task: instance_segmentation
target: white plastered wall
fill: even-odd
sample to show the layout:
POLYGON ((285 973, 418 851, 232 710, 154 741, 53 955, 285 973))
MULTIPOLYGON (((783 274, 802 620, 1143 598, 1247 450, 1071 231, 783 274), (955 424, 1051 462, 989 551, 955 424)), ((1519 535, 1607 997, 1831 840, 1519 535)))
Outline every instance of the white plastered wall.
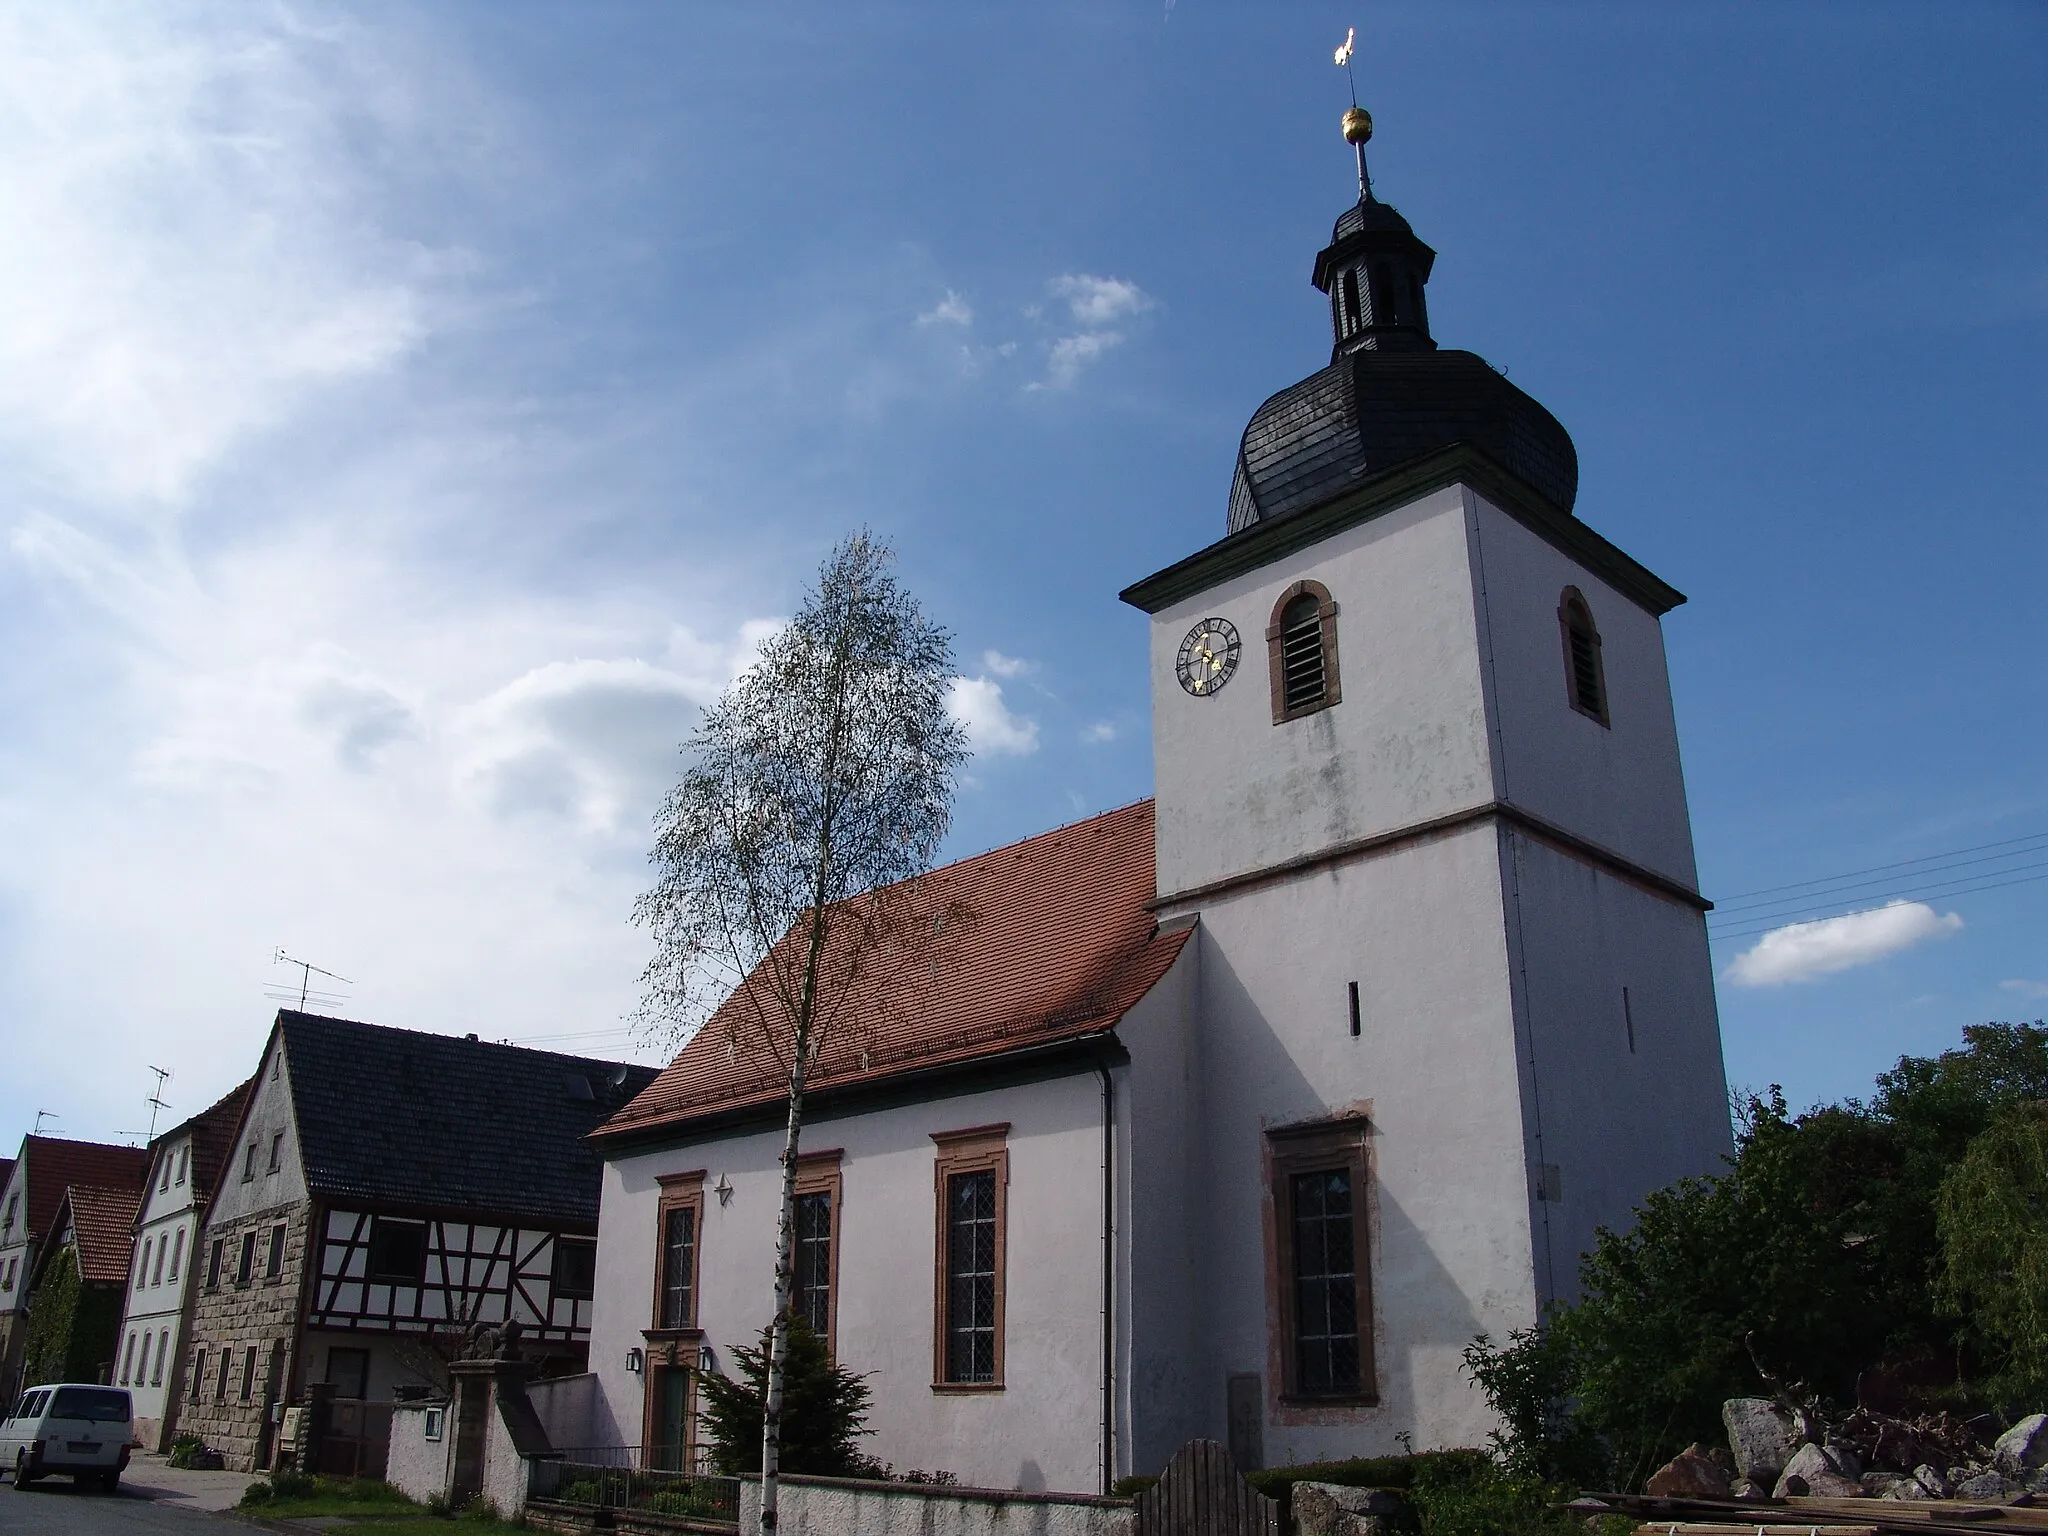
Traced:
MULTIPOLYGON (((874 1396, 866 1451, 898 1467, 948 1470, 969 1485, 1092 1492, 1100 1485, 1102 1104, 1100 1079, 1086 1068, 1079 1073, 809 1122, 802 1142, 805 1150, 842 1149, 836 1338, 842 1363, 867 1375, 874 1396), (1008 1121, 1004 1390, 943 1394, 932 1389, 935 1213, 933 1133, 1008 1121)), ((641 1444, 642 1380, 624 1365, 652 1319, 660 1175, 703 1169, 707 1173, 699 1271, 699 1322, 722 1370, 730 1372, 733 1345, 751 1345, 772 1313, 772 1267, 782 1133, 767 1129, 612 1158, 605 1167, 600 1224, 601 1254, 590 1357, 622 1443, 641 1444), (727 1203, 714 1192, 722 1178, 733 1191, 727 1203)))
POLYGON ((130 1336, 149 1340, 149 1366, 130 1384, 138 1438, 151 1450, 163 1449, 171 1400, 180 1388, 187 1352, 184 1334, 199 1236, 196 1181, 190 1167, 190 1136, 176 1136, 159 1143, 151 1166, 150 1181, 139 1217, 134 1266, 128 1279, 115 1379, 128 1356, 130 1336), (178 1255, 176 1269, 161 1255, 166 1244, 178 1255), (186 1177, 175 1177, 181 1150, 186 1158, 186 1177), (163 1175, 167 1168, 172 1176, 166 1189, 163 1175), (149 1260, 146 1272, 140 1265, 145 1253, 149 1260), (168 1352, 162 1342, 168 1333, 168 1352))

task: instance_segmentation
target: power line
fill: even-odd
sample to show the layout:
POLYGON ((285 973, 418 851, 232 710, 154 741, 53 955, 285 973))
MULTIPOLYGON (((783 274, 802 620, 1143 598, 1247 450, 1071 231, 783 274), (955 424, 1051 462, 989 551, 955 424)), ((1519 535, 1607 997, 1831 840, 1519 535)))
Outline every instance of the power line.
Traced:
POLYGON ((1728 903, 1740 903, 1752 898, 1819 885, 1828 885, 1837 881, 1956 857, 2020 843, 2048 840, 2048 830, 1990 843, 1943 851, 1920 857, 1809 880, 1732 894, 1721 905, 1724 910, 1728 903))
MULTIPOLYGON (((1729 940, 1749 937, 1805 922, 1825 920, 1826 915, 1847 916, 1859 911, 1882 910, 1884 905, 1958 896, 2034 883, 2048 879, 2048 864, 2020 867, 2040 871, 2008 879, 1980 878, 1902 892, 1889 897, 1879 906, 1857 906, 1857 900, 1828 902, 1810 909, 1756 919, 1753 926, 1710 930, 1710 939, 1729 940), (1828 908, 1847 905, 1852 911, 1829 914, 1828 908)), ((1989 871, 1986 875, 2011 875, 2017 871, 1989 871)))
MULTIPOLYGON (((1802 883, 1809 887, 1834 889, 1810 889, 1799 893, 1745 900, 1737 897, 1717 904, 1716 916, 1807 903, 1825 896, 1863 888, 1894 884, 1901 879, 1918 879, 1976 865, 1991 864, 2048 853, 2048 836, 2035 840, 2013 840, 2031 842, 2032 846, 2010 847, 2001 852, 1984 854, 1968 858, 1952 858, 1946 855, 1930 856, 1929 860, 1905 862, 1926 864, 1906 875, 1879 875, 1874 878, 1858 879, 1845 875, 1802 883)), ((1881 866, 1885 869, 1905 868, 1901 866, 1881 866)), ((2001 871, 1984 871, 1993 875, 2001 871)), ((1780 887, 1788 892, 1794 888, 1780 887)))

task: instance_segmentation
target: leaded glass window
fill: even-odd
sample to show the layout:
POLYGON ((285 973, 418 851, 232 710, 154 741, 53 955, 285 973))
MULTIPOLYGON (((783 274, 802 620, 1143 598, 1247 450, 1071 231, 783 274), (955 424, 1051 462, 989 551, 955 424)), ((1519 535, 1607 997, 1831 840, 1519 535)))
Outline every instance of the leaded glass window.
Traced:
POLYGON ((801 1194, 796 1200, 795 1295, 796 1312, 820 1339, 829 1339, 831 1320, 831 1246, 833 1239, 832 1195, 828 1190, 801 1194))
POLYGON ((1325 1395, 1357 1391, 1360 1384, 1358 1295, 1352 1178, 1348 1168, 1293 1175, 1291 1183, 1295 1269, 1294 1304, 1297 1390, 1306 1395, 1325 1395))
POLYGON ((661 1326, 665 1328, 685 1328, 691 1326, 694 1318, 693 1282, 696 1208, 692 1205, 669 1208, 664 1215, 662 1237, 662 1291, 661 1326))
POLYGON ((945 1379, 954 1383, 979 1383, 995 1381, 996 1339, 997 1242, 996 1173, 992 1169, 950 1175, 947 1182, 945 1379))

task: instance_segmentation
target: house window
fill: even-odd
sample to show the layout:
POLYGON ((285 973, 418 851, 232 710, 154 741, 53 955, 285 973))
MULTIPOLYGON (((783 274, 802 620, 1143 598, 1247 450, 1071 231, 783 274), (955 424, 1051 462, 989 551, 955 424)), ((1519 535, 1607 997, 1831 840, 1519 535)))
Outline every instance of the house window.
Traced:
POLYGON ((161 1176, 159 1186, 159 1193, 168 1190, 171 1179, 171 1161, 167 1154, 162 1165, 161 1176))
POLYGON ((276 1280, 282 1276, 286 1243, 287 1226, 283 1223, 278 1223, 271 1227, 266 1269, 266 1280, 276 1280))
POLYGON ((162 1284, 166 1253, 169 1243, 167 1239, 159 1238, 157 1242, 151 1282, 153 1286, 162 1284))
POLYGON ((136 1346, 136 1334, 132 1331, 127 1335, 119 1384, 126 1386, 130 1384, 130 1373, 136 1346))
POLYGON ((369 1354, 368 1349, 335 1347, 328 1350, 327 1381, 335 1385, 337 1398, 361 1401, 367 1397, 369 1354))
POLYGON ((835 1149, 802 1155, 798 1165, 796 1191, 793 1304, 797 1313, 836 1356, 836 1263, 841 1202, 840 1151, 835 1149))
POLYGON ((224 1345, 220 1352, 220 1359, 216 1382, 215 1402, 226 1402, 230 1375, 232 1368, 232 1347, 224 1345))
POLYGON ((1275 605, 1267 632, 1273 720, 1277 724, 1330 707, 1340 701, 1336 624, 1338 607, 1324 587, 1313 581, 1300 581, 1288 588, 1275 605))
POLYGON ((194 1348, 188 1392, 189 1401, 196 1403, 202 1400, 204 1378, 207 1360, 207 1350, 203 1346, 194 1348))
POLYGON ((8 1199, 5 1211, 4 1220, 0 1220, 0 1234, 12 1229, 18 1207, 19 1195, 12 1195, 8 1199))
POLYGON ((1367 1209, 1367 1121, 1351 1119, 1268 1133, 1274 1219, 1268 1301, 1279 1314, 1280 1371, 1283 1395, 1294 1399, 1367 1403, 1377 1400, 1373 1365, 1367 1209))
POLYGON ((146 1240, 139 1257, 135 1285, 138 1290, 148 1286, 151 1251, 151 1241, 146 1240))
POLYGON ((551 1294, 557 1299, 588 1300, 594 1293, 597 1245, 593 1240, 557 1237, 554 1248, 551 1282, 551 1294))
POLYGON ((255 1164, 258 1148, 257 1143, 253 1140, 246 1146, 243 1171, 241 1177, 244 1182, 254 1181, 255 1173, 255 1164))
POLYGON ((238 1287, 245 1287, 250 1284, 254 1273, 255 1251, 257 1237, 256 1230, 252 1229, 242 1234, 240 1253, 234 1284, 238 1287))
POLYGON ((270 1144, 267 1171, 273 1173, 279 1171, 281 1159, 281 1150, 284 1134, 281 1130, 273 1133, 270 1144))
POLYGON ((258 1351, 256 1346, 252 1344, 245 1347, 239 1395, 240 1401, 247 1403, 252 1401, 258 1351))
POLYGON ((1567 587, 1562 595, 1558 613, 1564 649, 1568 695, 1572 708, 1604 726, 1610 726, 1600 636, 1585 598, 1576 587, 1567 587))
POLYGON ((181 1226, 175 1233, 168 1278, 173 1284, 177 1281, 182 1261, 185 1235, 181 1226))
POLYGON ((423 1417, 423 1438, 431 1443, 443 1440, 446 1409, 439 1407, 433 1407, 425 1410, 423 1417))
POLYGON ((181 1146, 178 1155, 176 1177, 176 1181, 180 1186, 186 1182, 189 1156, 189 1146, 181 1146))
POLYGON ((224 1238, 216 1238, 211 1245, 209 1259, 206 1287, 209 1291, 217 1290, 220 1284, 223 1265, 224 1247, 224 1238))
POLYGON ((935 1177, 938 1204, 936 1281, 937 1345, 934 1384, 940 1390, 1000 1388, 1003 1381, 1004 1266, 1008 1128, 1007 1124, 933 1135, 937 1150, 935 1177))
POLYGON ((378 1216, 374 1220, 367 1258, 367 1277, 371 1282, 417 1286, 424 1278, 426 1254, 426 1226, 423 1222, 399 1220, 378 1216))
POLYGON ((662 1191, 658 1211, 658 1253, 654 1326, 658 1329, 686 1329, 695 1327, 699 1243, 702 1215, 702 1171, 659 1177, 662 1191))
POLYGON ((169 1344, 169 1330, 160 1331, 155 1363, 151 1376, 150 1386, 155 1387, 162 1387, 169 1344))

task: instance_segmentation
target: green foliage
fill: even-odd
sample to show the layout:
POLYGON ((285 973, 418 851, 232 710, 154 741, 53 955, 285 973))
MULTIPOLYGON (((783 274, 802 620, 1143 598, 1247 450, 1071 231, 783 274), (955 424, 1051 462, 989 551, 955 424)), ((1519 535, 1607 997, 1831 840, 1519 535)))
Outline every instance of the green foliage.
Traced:
POLYGON ((1490 1464, 1485 1453, 1476 1450, 1426 1451, 1402 1456, 1351 1459, 1264 1469, 1246 1474, 1248 1483, 1265 1495, 1285 1503, 1295 1482, 1310 1481, 1350 1487, 1366 1487, 1410 1491, 1429 1475, 1448 1481, 1477 1475, 1490 1464))
POLYGON ((603 1495, 602 1485, 597 1479, 578 1479, 561 1485, 553 1496, 558 1502, 595 1505, 601 1503, 603 1495))
POLYGON ((716 1518, 722 1513, 718 1502, 708 1494, 691 1487, 659 1490, 649 1497, 646 1508, 655 1513, 681 1517, 716 1518))
POLYGON ((2008 1107, 1976 1138, 1942 1181, 1936 1217, 1945 1261, 1939 1297, 1953 1312, 1970 1318, 1986 1342, 1997 1369, 1992 1389, 2009 1400, 2033 1402, 2048 1390, 2048 1104, 2028 1103, 2008 1107))
POLYGON ((270 1473, 268 1480, 251 1483, 242 1494, 242 1506, 262 1506, 265 1517, 282 1518, 377 1514, 416 1511, 421 1507, 387 1483, 378 1480, 314 1476, 288 1471, 270 1473))
MULTIPOLYGON (((833 1363, 823 1341, 799 1319, 792 1319, 789 1329, 781 1426, 781 1471, 792 1473, 839 1477, 858 1476, 868 1463, 855 1446, 865 1429, 871 1393, 863 1377, 833 1363)), ((763 1411, 769 1367, 770 1330, 764 1327, 757 1346, 733 1348, 739 1374, 738 1380, 703 1374, 698 1376, 714 1471, 727 1476, 760 1473, 763 1411)))
POLYGON ((2029 1259, 2042 1282, 2027 1280, 2022 1255, 2048 1209, 2048 1173, 2028 1173, 2019 1106, 2048 1096, 2048 1028, 2039 1023, 1970 1026, 1959 1048, 1931 1058, 1905 1058, 1877 1079, 1875 1096, 1790 1116, 1777 1089, 1742 1106, 1736 1155, 1721 1176, 1683 1181, 1646 1199, 1627 1233, 1602 1231, 1581 1265, 1579 1302, 1552 1313, 1541 1333, 1518 1333, 1503 1346, 1476 1340, 1465 1361, 1504 1423, 1498 1442, 1505 1477, 1582 1484, 1608 1476, 1630 1487, 1690 1442, 1719 1439, 1721 1401, 1762 1389, 1744 1340, 1775 1373, 1839 1404, 1852 1400, 1858 1373, 1881 1362, 1972 1364, 1989 1345, 2009 1363, 2048 1342, 2048 1247, 2029 1259), (1943 1186, 1955 1167, 1954 1199, 1986 1214, 1967 1223, 1943 1186), (1976 1160, 1964 1156, 1995 1124, 2001 1128, 1976 1160), (1945 1256, 1944 1238, 1983 1240, 1945 1256))
POLYGON ((53 1256, 31 1300, 24 1338, 24 1384, 52 1382, 95 1382, 102 1367, 115 1358, 125 1290, 120 1285, 88 1285, 82 1280, 73 1251, 66 1249, 53 1256))
POLYGON ((167 1464, 174 1468, 189 1469, 195 1466, 201 1452, 205 1449, 203 1440, 195 1434, 183 1433, 175 1437, 167 1457, 167 1464))
POLYGON ((1480 1453, 1446 1453, 1433 1458, 1420 1458, 1410 1495, 1423 1536, 1585 1536, 1586 1529, 1580 1520, 1554 1507, 1573 1496, 1565 1487, 1519 1472, 1480 1453))

